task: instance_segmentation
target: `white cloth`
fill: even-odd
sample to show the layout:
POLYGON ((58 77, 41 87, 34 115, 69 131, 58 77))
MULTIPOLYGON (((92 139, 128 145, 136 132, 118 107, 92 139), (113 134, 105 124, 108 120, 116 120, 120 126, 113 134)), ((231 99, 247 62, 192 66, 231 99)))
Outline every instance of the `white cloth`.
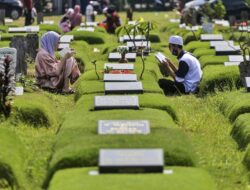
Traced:
POLYGON ((176 76, 175 79, 176 81, 184 84, 185 88, 185 92, 195 92, 196 89, 199 84, 202 77, 203 72, 202 71, 200 66, 200 62, 194 56, 189 53, 185 53, 179 60, 179 62, 183 61, 188 64, 189 69, 187 73, 184 78, 181 78, 176 76))

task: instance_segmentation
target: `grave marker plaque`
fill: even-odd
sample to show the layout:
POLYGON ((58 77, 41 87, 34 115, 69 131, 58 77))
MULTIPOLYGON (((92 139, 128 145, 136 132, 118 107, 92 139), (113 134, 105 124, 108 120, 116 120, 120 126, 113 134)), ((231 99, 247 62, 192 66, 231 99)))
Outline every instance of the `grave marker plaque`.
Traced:
MULTIPOLYGON (((147 42, 147 41, 136 41, 135 44, 136 47, 147 47, 148 44, 149 49, 151 46, 150 40, 147 44, 147 42)), ((134 47, 134 43, 132 41, 128 41, 127 44, 127 45, 129 48, 133 48, 134 47)))
POLYGON ((162 173, 164 169, 164 154, 162 149, 101 149, 99 153, 99 173, 162 173))
MULTIPOLYGON (((116 62, 120 60, 121 58, 121 54, 117 52, 113 53, 110 53, 108 59, 111 63, 113 60, 113 62, 117 61, 116 62)), ((126 59, 131 62, 135 62, 136 58, 136 53, 127 53, 125 56, 126 59)))
MULTIPOLYGON (((243 62, 244 60, 243 56, 241 55, 231 55, 233 56, 229 56, 229 62, 243 62)), ((249 56, 246 56, 246 59, 249 60, 249 56)))
POLYGON ((95 30, 95 28, 93 27, 81 27, 76 30, 78 31, 83 31, 94 32, 95 30))
POLYGON ((223 39, 223 38, 222 34, 201 34, 201 41, 222 41, 223 39))
POLYGON ((113 96, 95 96, 94 101, 94 109, 96 110, 113 109, 139 109, 139 103, 138 96, 121 96, 115 95, 117 96, 111 95, 113 96))
POLYGON ((105 82, 105 94, 121 94, 138 93, 143 93, 143 87, 141 82, 105 82))
POLYGON ((130 39, 128 35, 124 35, 124 36, 119 37, 119 41, 121 42, 134 41, 132 40, 137 41, 141 41, 146 40, 146 37, 143 35, 136 35, 135 38, 132 34, 130 37, 132 38, 130 39))
POLYGON ((215 48, 217 46, 234 46, 234 42, 232 41, 210 41, 210 48, 215 48))
POLYGON ((216 55, 240 55, 241 51, 240 53, 240 47, 238 46, 234 46, 222 45, 220 46, 215 46, 216 55))
POLYGON ((246 85, 247 92, 250 92, 250 77, 245 77, 246 85))
POLYGON ((104 69, 105 69, 109 68, 108 67, 113 69, 111 70, 133 70, 134 68, 134 64, 122 64, 116 63, 118 64, 112 63, 107 63, 104 65, 104 69))
POLYGON ((98 123, 98 134, 103 135, 108 135, 113 134, 111 135, 130 134, 143 134, 145 135, 150 133, 150 124, 148 120, 99 120, 98 123))
POLYGON ((239 66, 240 62, 224 62, 224 65, 227 66, 239 66))
POLYGON ((104 82, 126 82, 131 81, 129 82, 137 81, 137 75, 135 74, 104 74, 104 82))

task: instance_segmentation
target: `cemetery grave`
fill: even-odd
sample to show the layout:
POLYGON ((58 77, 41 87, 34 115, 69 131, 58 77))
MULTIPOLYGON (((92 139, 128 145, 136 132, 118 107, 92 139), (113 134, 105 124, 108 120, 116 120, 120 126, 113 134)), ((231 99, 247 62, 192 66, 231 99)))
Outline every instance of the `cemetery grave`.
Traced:
MULTIPOLYGON (((173 58, 167 47, 168 36, 175 34, 183 35, 187 44, 183 47, 191 50, 200 60, 203 71, 203 78, 200 85, 200 91, 198 95, 173 96, 168 97, 164 95, 157 82, 165 74, 159 68, 153 53, 149 53, 145 61, 145 69, 141 59, 137 58, 135 53, 127 53, 128 63, 117 63, 121 57, 119 53, 113 52, 119 45, 117 41, 117 36, 110 36, 96 27, 92 32, 75 30, 66 34, 61 39, 61 43, 75 49, 75 56, 80 65, 82 74, 74 86, 77 92, 73 95, 65 95, 55 94, 41 90, 31 90, 25 85, 23 95, 14 97, 13 114, 7 119, 0 117, 0 136, 1 142, 0 165, 0 190, 8 188, 25 189, 46 189, 50 190, 63 189, 87 189, 91 190, 100 189, 128 189, 135 190, 140 189, 189 190, 242 189, 248 185, 247 174, 242 164, 249 170, 250 156, 248 131, 249 125, 249 94, 240 81, 239 71, 238 67, 224 67, 224 62, 231 65, 244 61, 242 55, 232 55, 216 56, 216 43, 209 40, 226 40, 231 45, 235 44, 223 35, 218 36, 203 36, 206 41, 193 41, 193 35, 188 31, 179 28, 178 24, 171 25, 162 14, 156 16, 152 13, 142 13, 146 19, 158 19, 161 24, 159 28, 152 32, 161 40, 150 41, 150 48, 154 51, 161 51, 169 57, 173 58), (93 52, 94 48, 99 48, 100 52, 93 52), (237 148, 236 143, 243 149, 243 152, 237 148), (96 59, 96 69, 92 63, 96 59)), ((54 25, 38 25, 47 29, 55 29, 54 25)), ((136 43, 140 44, 144 36, 136 36, 136 43)), ((122 41, 131 45, 127 36, 123 36, 122 41)), ((35 67, 32 63, 27 66, 28 73, 35 67)), ((226 51, 223 45, 222 50, 226 51)))

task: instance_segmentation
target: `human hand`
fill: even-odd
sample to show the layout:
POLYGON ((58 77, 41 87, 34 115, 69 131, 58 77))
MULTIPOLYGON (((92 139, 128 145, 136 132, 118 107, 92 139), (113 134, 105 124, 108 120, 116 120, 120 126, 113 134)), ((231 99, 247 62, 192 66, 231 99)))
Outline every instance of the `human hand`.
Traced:
POLYGON ((75 53, 75 51, 73 50, 71 51, 66 53, 64 58, 67 59, 71 58, 75 53))

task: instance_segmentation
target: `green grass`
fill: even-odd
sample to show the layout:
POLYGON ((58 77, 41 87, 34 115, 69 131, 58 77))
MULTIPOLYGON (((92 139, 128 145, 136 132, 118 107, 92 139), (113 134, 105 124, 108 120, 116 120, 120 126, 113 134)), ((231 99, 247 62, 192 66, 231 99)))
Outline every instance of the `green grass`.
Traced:
POLYGON ((107 35, 108 34, 100 33, 102 32, 96 33, 98 32, 81 31, 70 31, 72 32, 68 32, 67 35, 74 35, 74 40, 81 40, 85 41, 90 44, 104 44, 106 42, 105 39, 107 35))
POLYGON ((150 190, 154 189, 165 190, 180 190, 178 189, 187 190, 215 190, 216 186, 214 183, 212 178, 208 175, 206 171, 198 169, 181 167, 167 167, 166 170, 172 170, 173 174, 166 175, 162 174, 133 174, 135 175, 121 174, 116 175, 109 174, 94 176, 87 175, 90 170, 95 170, 98 168, 84 168, 70 169, 59 171, 52 180, 50 185, 49 190, 58 190, 56 189, 65 190, 69 189, 80 190, 84 189, 89 190, 95 190, 99 189, 108 190, 118 190, 116 189, 125 190, 136 190, 141 189, 150 190))
POLYGON ((226 67, 223 65, 210 65, 212 66, 207 66, 203 69, 203 73, 202 80, 200 84, 200 94, 215 93, 213 92, 222 91, 229 91, 240 87, 241 85, 239 73, 239 69, 236 67, 226 67))
POLYGON ((204 48, 199 48, 195 50, 194 49, 193 55, 198 59, 201 57, 207 55, 205 56, 210 55, 212 55, 210 56, 215 55, 215 50, 214 49, 204 48))
POLYGON ((1 178, 5 179, 12 188, 22 189, 26 189, 27 187, 27 183, 25 173, 23 172, 25 168, 24 166, 25 160, 27 153, 22 143, 14 131, 8 129, 3 127, 3 126, 5 126, 0 124, 0 142, 1 146, 0 159, 0 180, 1 178))
POLYGON ((248 113, 239 115, 235 121, 234 124, 234 126, 231 132, 232 137, 235 139, 238 144, 240 149, 244 149, 249 144, 250 140, 250 112, 248 113))
POLYGON ((208 48, 206 49, 210 48, 210 44, 211 43, 207 42, 193 41, 189 43, 185 46, 185 50, 189 52, 194 52, 196 49, 201 48, 208 48))
MULTIPOLYGON (((228 61, 228 56, 223 56, 207 55, 202 55, 204 56, 200 56, 199 60, 201 64, 201 68, 203 69, 207 66, 214 65, 223 65, 225 64, 223 63, 228 61)), ((226 66, 225 69, 227 69, 226 66)))
POLYGON ((250 99, 250 94, 245 92, 243 89, 242 91, 238 91, 230 93, 226 93, 223 97, 222 102, 220 108, 224 114, 231 122, 235 121, 238 116, 245 113, 249 113, 250 111, 250 104, 249 97, 250 99))

